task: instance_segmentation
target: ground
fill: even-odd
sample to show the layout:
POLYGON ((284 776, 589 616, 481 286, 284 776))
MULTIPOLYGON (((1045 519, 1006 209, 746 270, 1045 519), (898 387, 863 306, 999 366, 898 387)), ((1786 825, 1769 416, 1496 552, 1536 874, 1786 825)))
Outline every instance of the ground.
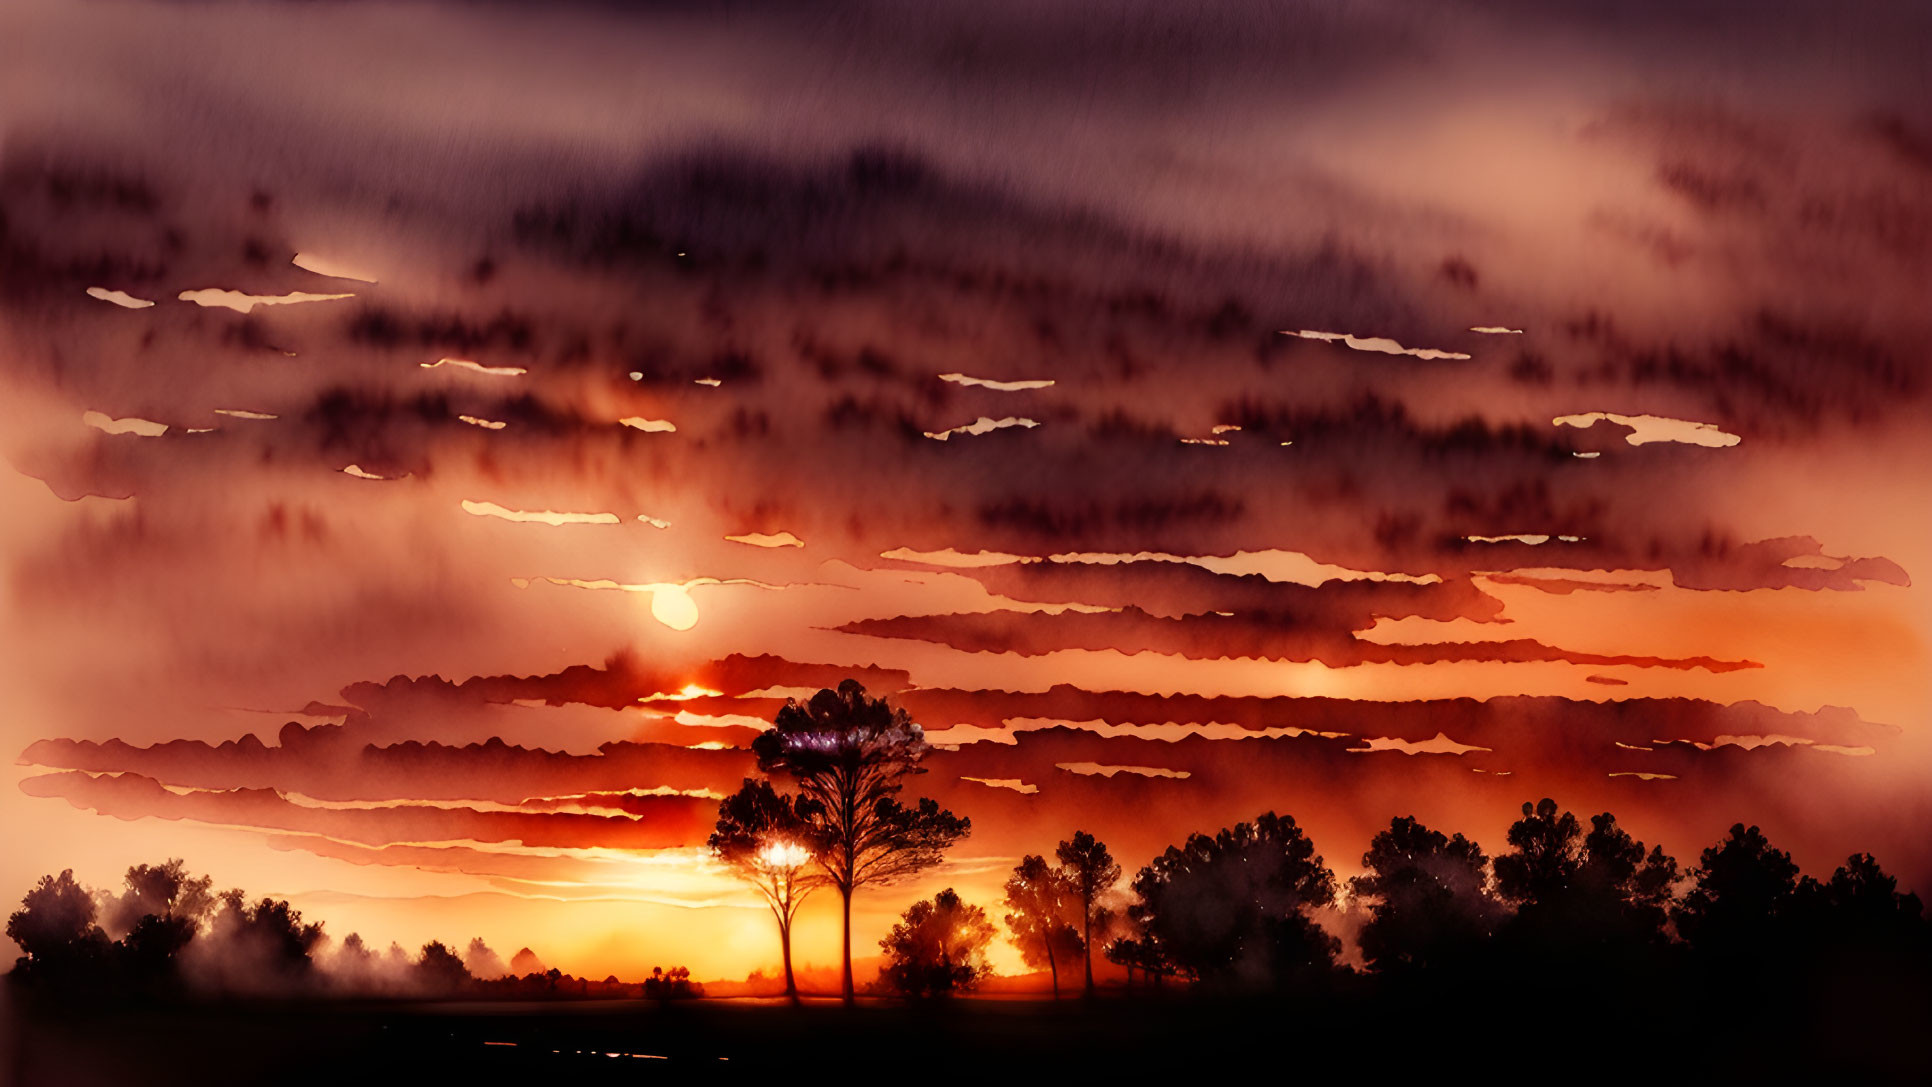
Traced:
POLYGON ((1451 993, 1405 1000, 1345 994, 1296 1001, 1199 999, 1170 993, 1157 997, 1104 996, 1096 1001, 989 995, 919 1006, 865 1000, 854 1010, 820 999, 796 1008, 771 1000, 476 1002, 268 1002, 84 1010, 11 1000, 3 1079, 22 1086, 310 1084, 420 1076, 436 1082, 637 1082, 668 1071, 686 1078, 826 1067, 859 1081, 881 1074, 944 1081, 986 1077, 1105 1076, 1136 1080, 1167 1072, 1366 1082, 1439 1075, 1597 1081, 1695 1078, 1718 1082, 1770 1082, 1805 1076, 1845 1082, 1922 1082, 1927 1053, 1910 1023, 1799 1027, 1707 1008, 1700 1014, 1661 996, 1654 1008, 1491 997, 1458 1001, 1451 993))

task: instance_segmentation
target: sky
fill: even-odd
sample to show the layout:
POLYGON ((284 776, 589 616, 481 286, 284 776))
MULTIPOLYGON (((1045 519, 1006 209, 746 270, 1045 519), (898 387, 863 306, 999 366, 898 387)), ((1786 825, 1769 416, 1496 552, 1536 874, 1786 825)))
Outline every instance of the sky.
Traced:
MULTIPOLYGON (((854 946, 866 952, 910 901, 948 886, 989 907, 1017 859, 1089 829, 1132 871, 1172 842, 1271 810, 1293 814, 1343 877, 1389 818, 1408 814, 1496 849, 1524 800, 1604 812, 1689 865, 1734 822, 1754 823, 1816 875, 1866 850, 1922 894, 1932 889, 1932 607, 1921 583, 1932 564, 1932 14, 1917 4, 1447 2, 620 4, 16 0, 0 11, 0 738, 0 889, 67 867, 92 886, 169 855, 373 942, 483 939, 598 978, 679 963, 706 979, 776 968, 776 931, 758 898, 703 858, 716 800, 755 770, 748 743, 785 701, 851 677, 908 709, 937 747, 908 789, 972 818, 974 831, 939 870, 858 897, 854 946)), ((822 895, 800 918, 800 961, 834 962, 837 901, 822 895)))

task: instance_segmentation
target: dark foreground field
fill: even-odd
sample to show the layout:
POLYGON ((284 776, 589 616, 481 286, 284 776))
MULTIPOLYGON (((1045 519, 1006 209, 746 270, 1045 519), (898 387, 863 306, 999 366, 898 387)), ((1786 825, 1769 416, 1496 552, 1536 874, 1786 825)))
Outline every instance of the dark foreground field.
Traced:
POLYGON ((1586 994, 1433 992, 1400 997, 1343 992, 1299 1002, 1107 995, 1095 1001, 981 997, 919 1007, 868 1001, 851 1010, 816 999, 799 1008, 753 1000, 489 1002, 273 1002, 81 1008, 9 999, 1 1081, 22 1085, 296 1084, 374 1081, 599 1083, 776 1071, 863 1081, 877 1075, 946 1081, 969 1077, 1119 1076, 1133 1083, 1157 1071, 1233 1075, 1240 1079, 1380 1082, 1413 1076, 1601 1082, 1785 1082, 1804 1077, 1835 1083, 1926 1081, 1928 1025, 1922 1000, 1875 999, 1792 1015, 1661 992, 1645 1002, 1591 1001, 1586 994))

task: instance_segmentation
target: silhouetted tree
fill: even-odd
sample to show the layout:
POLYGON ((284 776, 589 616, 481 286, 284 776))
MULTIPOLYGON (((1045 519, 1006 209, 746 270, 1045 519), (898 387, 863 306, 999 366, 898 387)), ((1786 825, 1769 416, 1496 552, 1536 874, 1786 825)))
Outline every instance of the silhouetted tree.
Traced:
POLYGON ((312 967, 311 952, 322 938, 323 926, 320 922, 304 924, 300 913, 287 902, 264 897, 251 906, 240 888, 221 893, 205 939, 195 940, 190 958, 203 982, 231 991, 282 989, 306 982, 312 967))
POLYGON ((1886 873, 1871 854, 1854 854, 1823 884, 1806 876, 1799 885, 1800 907, 1814 913, 1827 930, 1859 940, 1890 943, 1911 940, 1923 931, 1923 904, 1916 894, 1898 892, 1896 878, 1886 873))
POLYGON ((56 972, 100 965, 110 948, 106 935, 96 923, 97 906, 93 895, 76 883, 71 870, 64 870, 57 876, 45 876, 23 897, 21 909, 10 915, 5 934, 26 952, 15 967, 25 975, 51 975, 56 972))
POLYGON ((804 706, 791 699, 776 715, 773 728, 760 734, 752 743, 761 771, 789 774, 805 803, 797 813, 811 825, 820 850, 816 860, 842 898, 842 994, 849 1003, 854 994, 851 964, 851 899, 858 887, 891 882, 939 863, 945 850, 970 833, 970 821, 944 810, 925 797, 909 808, 896 799, 906 776, 922 772, 918 764, 928 749, 920 726, 884 700, 868 698, 859 682, 847 679, 835 690, 821 690, 804 706))
POLYGON ((1737 822, 1723 841, 1705 851, 1689 874, 1693 884, 1673 913, 1678 932, 1694 948, 1717 951, 1762 946, 1782 918, 1788 916, 1799 882, 1799 867, 1791 862, 1791 853, 1774 849, 1758 828, 1737 822))
POLYGON ((779 928, 786 996, 796 1002, 798 998, 791 951, 791 936, 794 917, 805 898, 825 881, 824 876, 807 870, 822 850, 818 833, 825 821, 809 819, 800 811, 817 816, 818 802, 808 797, 794 798, 777 792, 767 780, 745 779, 739 790, 721 802, 716 827, 708 842, 713 855, 741 878, 756 887, 773 912, 779 928))
POLYGON ((546 969, 545 965, 530 947, 524 947, 514 954, 510 962, 510 967, 512 971, 520 976, 535 973, 541 974, 546 969))
POLYGON ((212 892, 212 877, 190 878, 181 859, 169 859, 162 866, 139 865, 128 868, 124 878, 124 891, 120 896, 108 899, 105 905, 106 922, 104 927, 113 932, 128 933, 145 917, 187 921, 190 933, 213 909, 217 901, 212 892))
POLYGON ((1014 934, 1024 961, 1031 967, 1045 965, 1049 972, 1054 996, 1058 996, 1058 963, 1082 952, 1085 946, 1080 930, 1072 924, 1080 907, 1077 887, 1071 877, 1050 865, 1042 856, 1026 855, 1005 884, 1005 902, 1011 911, 1003 919, 1014 934))
POLYGON ((121 962, 133 981, 148 989, 172 987, 177 981, 178 957, 195 937, 202 921, 215 906, 211 877, 190 878, 181 859, 171 859, 160 865, 136 865, 126 870, 122 895, 100 894, 106 930, 122 934, 119 943, 121 962))
POLYGON ((913 996, 943 996, 971 989, 992 972, 984 953, 996 932, 981 907, 963 903, 950 887, 929 900, 922 900, 909 907, 880 944, 887 957, 881 973, 882 981, 897 992, 913 996))
POLYGON ((1648 850, 1617 824, 1612 813, 1593 815, 1586 835, 1572 812, 1559 812, 1554 800, 1545 798, 1533 805, 1523 804, 1523 817, 1509 829, 1510 851, 1496 857, 1493 863, 1499 893, 1519 908, 1510 930, 1523 952, 1536 959, 1584 954, 1615 957, 1635 953, 1643 945, 1661 945, 1678 867, 1659 847, 1648 850))
POLYGON ((1580 863, 1581 828, 1573 814, 1566 811, 1559 814, 1554 799, 1544 798, 1533 806, 1526 801, 1522 807, 1523 818, 1512 825, 1506 838, 1512 852, 1501 853, 1494 859, 1493 866, 1498 893, 1505 899, 1518 905, 1559 900, 1575 880, 1580 863))
POLYGON ((1412 817, 1398 817, 1373 839, 1362 860, 1365 874, 1350 880, 1351 893, 1374 901, 1358 938, 1366 963, 1381 971, 1466 963, 1480 944, 1491 935, 1503 911, 1486 889, 1486 858, 1479 847, 1459 834, 1448 837, 1423 825, 1412 817))
POLYGON ((1822 883, 1806 875, 1798 882, 1789 911, 1795 936, 1810 957, 1823 960, 1813 967, 1845 973, 1850 965, 1889 960, 1898 965, 1918 961, 1920 966, 1932 966, 1932 932, 1925 923, 1922 903, 1916 894, 1898 892, 1896 879, 1884 871, 1870 854, 1854 854, 1822 883))
POLYGON ((1724 841, 1703 851, 1699 864, 1691 873, 1694 883, 1672 913, 1678 932, 1697 952, 1731 961, 1757 957, 1774 946, 1780 928, 1790 919, 1797 887, 1798 869, 1787 853, 1773 848, 1757 827, 1735 824, 1724 841))
POLYGON ((1610 812, 1591 816, 1591 831, 1584 837, 1581 863, 1576 874, 1577 896, 1597 919, 1600 931, 1620 927, 1626 935, 1650 941, 1662 940, 1678 872, 1677 862, 1656 846, 1646 852, 1643 844, 1620 827, 1610 812))
POLYGON ((1128 985, 1132 986, 1134 971, 1139 970, 1158 987, 1162 979, 1178 972, 1173 964, 1164 957, 1153 940, 1144 936, 1123 936, 1110 941, 1103 950, 1108 960, 1127 969, 1128 985))
POLYGON ((1169 964, 1176 972, 1205 981, 1246 984, 1277 983, 1330 970, 1340 944, 1309 917, 1308 910, 1333 903, 1335 879, 1292 817, 1268 813, 1213 835, 1193 834, 1182 847, 1171 847, 1137 874, 1131 886, 1140 900, 1128 910, 1149 943, 1148 960, 1169 964))
POLYGON ((448 994, 459 991, 470 983, 472 976, 460 957, 439 941, 432 941, 423 946, 420 956, 415 965, 415 973, 423 989, 431 993, 448 994))
POLYGON ((644 982, 643 991, 647 997, 666 999, 677 999, 697 997, 703 994, 703 986, 691 981, 689 968, 675 965, 668 972, 661 967, 654 967, 651 977, 644 982))
POLYGON ((1106 910, 1098 904, 1098 899, 1112 889, 1122 875, 1122 868, 1112 857, 1106 846, 1086 831, 1076 831, 1070 840, 1059 843, 1056 854, 1062 870, 1073 882, 1080 905, 1081 943, 1085 975, 1084 988, 1089 995, 1094 991, 1092 953, 1095 927, 1105 929, 1108 916, 1106 910))
POLYGON ((495 951, 480 937, 475 937, 470 942, 463 956, 465 967, 474 978, 492 980, 506 977, 510 972, 509 968, 495 951))
POLYGON ((119 943, 124 967, 133 978, 149 985, 172 985, 176 979, 178 957, 195 938, 197 927, 193 921, 183 917, 171 917, 148 914, 141 917, 119 943))
POLYGON ((342 939, 330 957, 329 979, 337 987, 355 992, 367 991, 376 987, 378 972, 381 964, 376 952, 368 948, 360 934, 352 932, 342 939))

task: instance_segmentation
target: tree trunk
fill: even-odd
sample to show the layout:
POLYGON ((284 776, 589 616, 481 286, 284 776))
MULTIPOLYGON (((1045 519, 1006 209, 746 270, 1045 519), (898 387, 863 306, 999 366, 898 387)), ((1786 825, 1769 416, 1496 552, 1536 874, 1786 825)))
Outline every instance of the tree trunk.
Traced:
POLYGON ((1091 924, 1092 917, 1091 901, 1083 903, 1083 951, 1085 975, 1084 981, 1085 993, 1089 998, 1093 995, 1095 986, 1092 968, 1091 924))
POLYGON ((843 910, 842 941, 842 1001, 849 1006, 855 1003, 855 993, 853 980, 851 942, 851 906, 852 888, 842 886, 841 891, 843 910))
POLYGON ((791 934, 789 922, 782 922, 780 927, 785 986, 784 995, 794 1004, 798 1004, 800 999, 795 979, 791 950, 791 934))
POLYGON ((1053 996, 1057 1001, 1058 995, 1057 966, 1053 952, 1051 935, 1044 942, 1048 961, 1053 996))

